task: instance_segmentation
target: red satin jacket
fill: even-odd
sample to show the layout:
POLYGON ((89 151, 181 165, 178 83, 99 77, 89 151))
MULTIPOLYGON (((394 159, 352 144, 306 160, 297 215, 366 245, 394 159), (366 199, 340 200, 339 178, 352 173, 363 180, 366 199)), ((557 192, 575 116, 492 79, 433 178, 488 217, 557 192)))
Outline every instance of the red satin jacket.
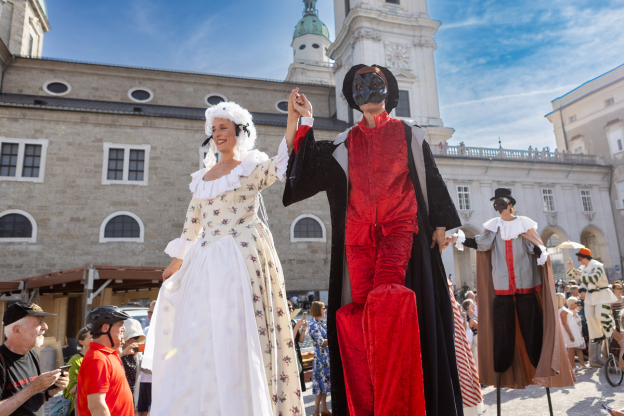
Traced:
POLYGON ((375 128, 366 128, 364 117, 350 132, 346 143, 349 154, 349 187, 346 236, 345 244, 350 245, 376 246, 379 231, 385 236, 396 231, 418 232, 417 215, 417 205, 414 187, 409 175, 407 146, 405 138, 405 127, 402 121, 391 118, 385 112, 375 117, 375 128), (374 230, 379 225, 380 230, 374 230))

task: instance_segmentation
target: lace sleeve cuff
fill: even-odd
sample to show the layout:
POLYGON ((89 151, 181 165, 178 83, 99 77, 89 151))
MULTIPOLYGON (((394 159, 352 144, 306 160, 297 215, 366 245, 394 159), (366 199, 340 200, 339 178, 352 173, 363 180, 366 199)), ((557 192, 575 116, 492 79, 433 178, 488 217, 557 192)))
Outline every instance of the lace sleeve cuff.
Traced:
POLYGON ((275 159, 275 162, 277 166, 277 176, 279 181, 285 182, 289 156, 286 138, 284 137, 280 144, 278 151, 278 154, 275 159))
POLYGON ((549 256, 547 252, 547 248, 544 246, 539 246, 540 250, 541 250, 541 254, 537 261, 538 266, 541 266, 545 264, 549 256))
POLYGON ((465 233, 460 229, 453 235, 457 237, 456 246, 456 247, 459 251, 463 251, 464 250, 464 246, 463 244, 466 240, 465 233))
POLYGON ((178 238, 171 241, 167 246, 164 251, 168 255, 173 258, 183 259, 187 251, 192 245, 195 242, 185 240, 181 238, 178 238))

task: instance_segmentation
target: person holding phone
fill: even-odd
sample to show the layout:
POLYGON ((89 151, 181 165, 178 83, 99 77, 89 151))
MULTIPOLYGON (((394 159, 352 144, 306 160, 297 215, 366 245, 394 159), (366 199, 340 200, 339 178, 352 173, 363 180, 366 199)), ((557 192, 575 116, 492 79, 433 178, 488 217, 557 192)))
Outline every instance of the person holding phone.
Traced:
POLYGON ((143 354, 141 350, 146 346, 142 343, 146 340, 140 321, 133 319, 128 319, 124 321, 124 326, 126 330, 124 334, 125 341, 120 355, 128 383, 132 392, 135 405, 138 403, 139 391, 139 380, 140 366, 143 354))
POLYGON ((61 370, 57 369, 46 373, 41 373, 39 359, 33 348, 42 346, 44 341, 44 335, 48 327, 44 321, 46 316, 54 316, 55 314, 44 312, 38 305, 31 303, 17 302, 7 308, 3 318, 4 330, 6 341, 0 347, 0 385, 3 390, 0 393, 0 415, 30 416, 44 416, 44 403, 51 397, 65 388, 68 383, 67 373, 61 375, 61 370))

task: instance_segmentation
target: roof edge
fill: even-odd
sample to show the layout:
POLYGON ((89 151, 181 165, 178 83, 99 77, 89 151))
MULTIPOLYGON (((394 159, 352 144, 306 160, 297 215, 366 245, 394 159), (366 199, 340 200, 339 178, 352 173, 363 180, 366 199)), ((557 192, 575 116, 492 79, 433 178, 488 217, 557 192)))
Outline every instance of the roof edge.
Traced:
MULTIPOLYGON (((572 93, 587 84, 596 80, 601 77, 610 73, 616 70, 621 67, 624 67, 624 63, 592 79, 587 81, 566 93, 559 97, 554 99, 555 100, 551 100, 551 104, 558 100, 572 93)), ((565 106, 572 104, 570 103, 565 106)))
POLYGON ((89 62, 65 59, 46 57, 37 58, 20 55, 16 55, 15 58, 33 61, 44 61, 68 63, 97 66, 131 69, 135 69, 149 71, 194 75, 217 77, 232 79, 241 79, 274 83, 298 85, 302 85, 327 88, 327 85, 314 83, 294 83, 283 80, 279 80, 264 78, 260 78, 210 73, 195 71, 188 71, 167 69, 163 69, 146 67, 126 65, 113 64, 89 62))

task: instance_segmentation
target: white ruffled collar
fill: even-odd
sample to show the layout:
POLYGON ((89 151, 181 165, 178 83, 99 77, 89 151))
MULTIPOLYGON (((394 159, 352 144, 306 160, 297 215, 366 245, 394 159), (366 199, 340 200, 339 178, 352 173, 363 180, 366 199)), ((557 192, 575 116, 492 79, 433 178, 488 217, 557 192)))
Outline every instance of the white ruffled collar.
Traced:
POLYGON ((201 169, 191 174, 192 180, 188 187, 193 194, 193 198, 200 199, 212 199, 226 192, 240 188, 240 177, 248 177, 254 169, 261 163, 269 159, 265 153, 255 149, 248 152, 240 164, 229 173, 217 179, 210 181, 204 181, 203 178, 208 170, 208 168, 201 169))
POLYGON ((522 216, 518 216, 514 221, 505 221, 500 217, 494 218, 483 224, 485 229, 495 233, 500 229, 502 240, 508 240, 515 239, 521 234, 525 233, 532 228, 537 230, 538 224, 529 218, 522 216))

